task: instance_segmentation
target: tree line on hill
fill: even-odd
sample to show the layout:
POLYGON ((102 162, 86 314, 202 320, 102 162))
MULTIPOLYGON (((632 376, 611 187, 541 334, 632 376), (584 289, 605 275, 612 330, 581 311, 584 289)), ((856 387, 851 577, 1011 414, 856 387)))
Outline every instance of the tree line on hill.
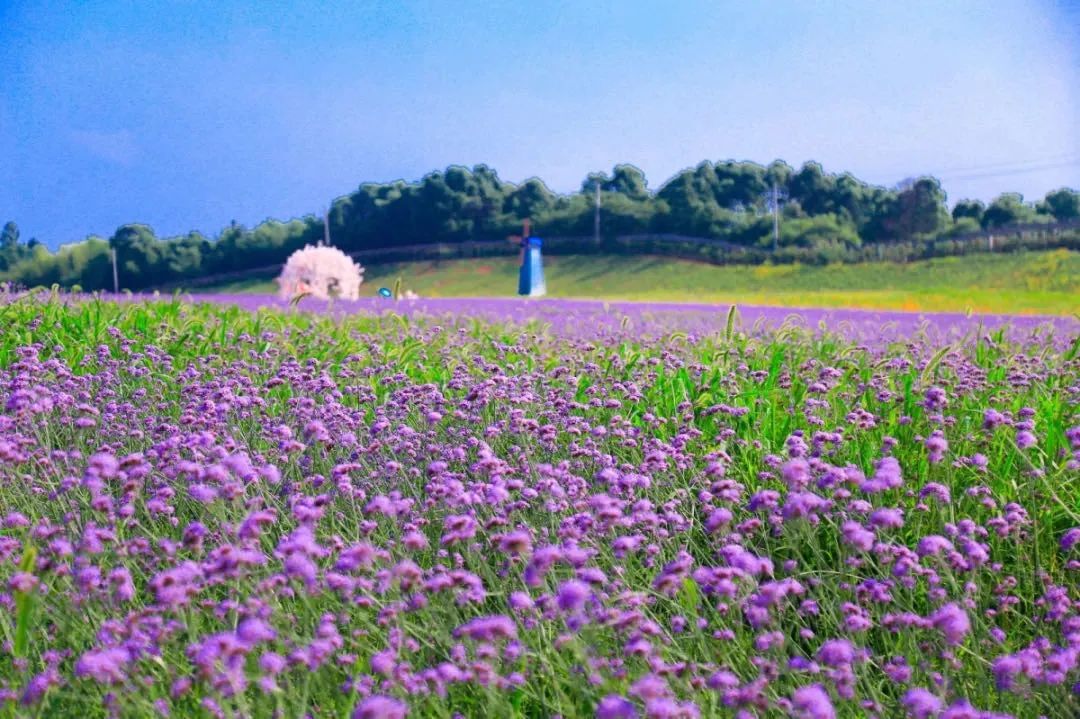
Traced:
MULTIPOLYGON (((557 194, 535 177, 517 185, 501 180, 489 166, 452 167, 428 175, 418 182, 367 183, 333 202, 328 217, 332 244, 348 252, 433 243, 501 240, 519 231, 523 219, 530 218, 537 236, 575 237, 593 235, 596 190, 599 185, 602 236, 669 234, 721 240, 747 248, 805 251, 826 262, 872 243, 928 243, 1015 224, 1047 224, 1080 219, 1080 193, 1068 187, 1053 191, 1036 203, 1026 203, 1018 193, 1004 193, 988 204, 963 199, 948 212, 945 193, 937 179, 923 176, 890 189, 868 184, 847 173, 827 174, 819 163, 809 162, 797 170, 779 160, 765 167, 751 162, 703 162, 676 175, 656 191, 648 189, 643 172, 630 165, 618 165, 609 173, 590 173, 576 193, 557 194), (774 240, 773 202, 779 206, 779 236, 774 240)), ((212 239, 196 231, 178 237, 159 238, 147 224, 122 224, 110 238, 94 236, 52 252, 35 239, 22 243, 15 222, 7 222, 0 236, 0 280, 26 286, 79 286, 85 290, 110 289, 113 283, 110 248, 116 251, 120 287, 135 290, 211 275, 281 263, 293 252, 324 237, 324 219, 311 215, 285 222, 269 219, 250 229, 233 222, 212 239)), ((635 252, 634 246, 622 245, 622 252, 635 252)))

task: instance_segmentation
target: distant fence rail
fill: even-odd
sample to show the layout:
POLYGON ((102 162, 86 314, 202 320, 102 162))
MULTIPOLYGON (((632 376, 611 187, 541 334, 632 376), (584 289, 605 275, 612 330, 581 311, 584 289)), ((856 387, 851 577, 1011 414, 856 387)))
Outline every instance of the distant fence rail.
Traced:
MULTIPOLYGON (((425 259, 441 259, 513 254, 518 251, 517 247, 506 241, 468 241, 459 243, 439 243, 408 245, 372 249, 345 253, 356 261, 379 260, 383 262, 417 261, 425 259)), ((214 274, 160 285, 158 289, 168 289, 211 285, 246 279, 279 274, 285 263, 276 263, 247 269, 214 274)))
POLYGON ((694 244, 703 246, 720 247, 733 250, 746 250, 747 246, 719 239, 695 237, 673 234, 636 234, 634 235, 622 235, 614 237, 617 242, 631 243, 660 242, 694 244))
MULTIPOLYGON (((348 256, 362 263, 366 261, 372 264, 396 262, 455 259, 516 255, 519 250, 515 243, 497 241, 466 241, 458 243, 437 243, 406 245, 348 252, 348 256)), ((558 255, 579 253, 592 254, 609 250, 660 244, 724 248, 733 251, 746 251, 751 248, 722 240, 670 234, 641 234, 637 235, 619 235, 612 238, 602 238, 599 243, 594 236, 556 236, 543 238, 545 253, 558 255)), ((279 274, 285 263, 275 263, 252 268, 175 281, 158 285, 161 290, 213 285, 279 274)))
POLYGON ((1033 233, 1049 233, 1054 234, 1073 229, 1080 228, 1080 218, 1053 223, 1027 223, 1010 225, 958 235, 952 239, 985 239, 989 237, 995 237, 1033 233))
MULTIPOLYGON (((1080 219, 1049 224, 1033 223, 1006 226, 952 236, 944 235, 934 240, 917 243, 869 243, 834 256, 800 248, 773 248, 743 245, 718 239, 669 234, 638 234, 601 237, 599 241, 593 236, 544 236, 544 252, 551 255, 592 254, 633 249, 645 254, 658 254, 706 261, 718 264, 733 263, 759 264, 771 260, 779 262, 851 262, 879 259, 904 261, 983 252, 1062 248, 1080 250, 1080 234, 1069 232, 1080 228, 1080 219)), ((504 240, 470 241, 454 243, 434 243, 384 247, 346 253, 353 259, 367 264, 460 259, 517 255, 518 245, 504 240)), ((160 290, 207 286, 278 275, 285 263, 275 263, 252 268, 173 281, 157 285, 160 290)))

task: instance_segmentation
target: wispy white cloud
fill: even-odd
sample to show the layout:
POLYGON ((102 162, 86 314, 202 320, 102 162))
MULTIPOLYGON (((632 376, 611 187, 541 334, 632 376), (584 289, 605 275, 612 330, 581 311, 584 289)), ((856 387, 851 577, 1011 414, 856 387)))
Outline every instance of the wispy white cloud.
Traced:
POLYGON ((126 129, 114 132, 103 132, 91 130, 73 130, 69 132, 69 139, 86 152, 96 157, 118 165, 129 166, 133 164, 138 154, 138 147, 132 132, 126 129))

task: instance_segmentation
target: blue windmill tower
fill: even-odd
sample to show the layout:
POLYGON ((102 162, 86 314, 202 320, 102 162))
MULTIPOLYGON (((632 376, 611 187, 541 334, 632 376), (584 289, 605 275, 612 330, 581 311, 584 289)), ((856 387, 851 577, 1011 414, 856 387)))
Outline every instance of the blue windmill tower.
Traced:
POLYGON ((530 225, 530 219, 525 219, 523 223, 523 234, 520 238, 515 236, 510 239, 519 242, 521 247, 518 294, 524 296, 537 297, 546 295, 546 286, 544 278, 541 251, 542 241, 539 237, 529 237, 530 225))

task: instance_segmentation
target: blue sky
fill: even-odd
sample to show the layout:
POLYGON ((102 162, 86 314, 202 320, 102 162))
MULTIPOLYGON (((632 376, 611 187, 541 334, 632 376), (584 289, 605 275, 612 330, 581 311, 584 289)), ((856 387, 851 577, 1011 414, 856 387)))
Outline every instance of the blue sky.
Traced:
POLYGON ((690 1, 324 2, 59 2, 0 1, 0 220, 16 219, 25 239, 34 236, 53 247, 94 234, 108 236, 125 221, 147 222, 162 236, 197 229, 212 237, 233 219, 247 225, 317 212, 364 181, 414 180, 451 164, 488 164, 513 183, 538 175, 555 191, 576 191, 585 175, 626 161, 642 168, 654 190, 680 170, 704 160, 820 161, 827 171, 846 171, 884 186, 924 172, 940 175, 951 202, 967 196, 988 200, 1002 191, 1020 191, 1033 200, 1060 186, 1080 187, 1080 1, 1039 1, 690 1))

